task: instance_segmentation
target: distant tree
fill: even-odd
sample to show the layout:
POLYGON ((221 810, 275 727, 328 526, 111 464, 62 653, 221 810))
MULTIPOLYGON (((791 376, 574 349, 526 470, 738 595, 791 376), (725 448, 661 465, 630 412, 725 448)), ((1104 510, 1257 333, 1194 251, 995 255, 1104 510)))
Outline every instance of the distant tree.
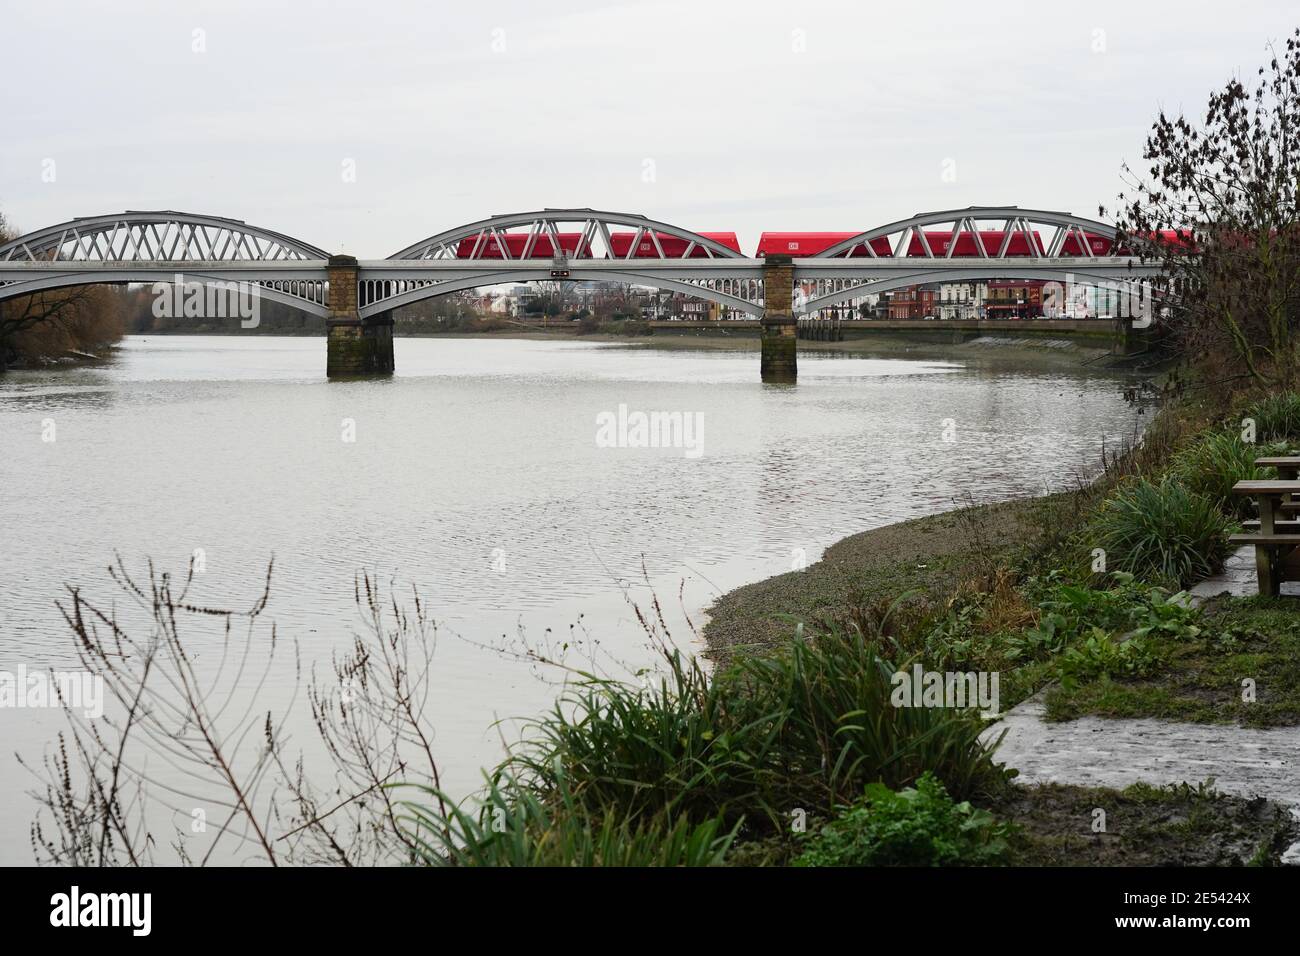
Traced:
MULTIPOLYGON (((0 302, 0 373, 13 362, 58 357, 72 350, 96 350, 118 340, 124 331, 124 312, 119 295, 106 286, 81 286, 70 289, 45 292, 0 302)), ((0 213, 0 245, 15 238, 15 232, 0 213)))
POLYGON ((1300 33, 1298 29, 1258 75, 1252 90, 1235 78, 1210 96, 1202 123, 1159 115, 1146 142, 1142 158, 1150 163, 1145 177, 1124 166, 1130 194, 1121 194, 1118 226, 1127 243, 1145 258, 1162 262, 1164 277, 1158 299, 1169 307, 1162 319, 1174 345, 1189 357, 1226 356, 1235 372, 1267 387, 1294 388, 1300 371, 1300 345, 1295 334, 1300 307, 1300 33))

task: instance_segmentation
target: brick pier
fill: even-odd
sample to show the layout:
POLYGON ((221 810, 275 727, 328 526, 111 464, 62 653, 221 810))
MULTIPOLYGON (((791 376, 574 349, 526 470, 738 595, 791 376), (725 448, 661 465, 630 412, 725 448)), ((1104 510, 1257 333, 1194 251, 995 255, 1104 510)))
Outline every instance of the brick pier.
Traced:
POLYGON ((797 323, 792 310, 793 270, 792 259, 788 256, 773 255, 765 258, 763 268, 764 294, 764 313, 761 320, 761 353, 760 368, 761 380, 766 383, 794 383, 797 379, 797 323))
POLYGON ((363 320, 359 314, 357 298, 357 261, 354 257, 337 255, 328 259, 327 377, 336 378, 393 374, 394 368, 393 337, 393 321, 390 311, 363 320))

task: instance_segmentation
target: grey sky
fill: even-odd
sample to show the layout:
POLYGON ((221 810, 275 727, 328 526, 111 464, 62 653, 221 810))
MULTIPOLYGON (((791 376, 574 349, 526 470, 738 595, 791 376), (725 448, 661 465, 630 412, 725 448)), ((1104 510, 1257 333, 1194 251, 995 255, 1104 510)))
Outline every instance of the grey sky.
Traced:
POLYGON ((1300 20, 1294 0, 1279 2, 898 3, 644 2, 313 3, 156 1, 49 3, 0 1, 0 34, 8 79, 0 90, 0 210, 25 231, 77 216, 136 209, 169 208, 238 218, 365 258, 381 258, 429 234, 488 215, 551 206, 582 206, 641 213, 698 231, 735 229, 748 253, 762 230, 861 230, 917 212, 975 204, 1013 204, 1093 215, 1118 192, 1121 160, 1135 161, 1157 109, 1201 111, 1207 92, 1235 72, 1249 77, 1300 20), (344 181, 345 161, 354 162, 355 182, 344 181))

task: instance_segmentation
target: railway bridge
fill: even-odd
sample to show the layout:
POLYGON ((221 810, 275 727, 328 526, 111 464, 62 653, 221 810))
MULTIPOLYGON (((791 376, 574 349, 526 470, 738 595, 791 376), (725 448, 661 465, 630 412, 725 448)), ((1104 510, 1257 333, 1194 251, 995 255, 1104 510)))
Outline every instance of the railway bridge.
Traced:
POLYGON ((924 213, 858 233, 766 234, 755 256, 744 256, 732 233, 696 232, 639 215, 584 209, 554 209, 495 216, 437 233, 378 261, 334 254, 292 237, 232 219, 167 211, 136 211, 75 219, 29 233, 0 246, 0 301, 85 284, 184 282, 226 289, 233 286, 327 320, 327 375, 332 378, 393 372, 393 310, 430 297, 509 282, 606 280, 685 293, 755 317, 763 327, 760 371, 763 381, 793 381, 797 375, 796 330, 800 314, 915 285, 1002 279, 1072 281, 1078 284, 1136 286, 1157 276, 1160 266, 1134 253, 1111 225, 1065 213, 998 205, 924 213))

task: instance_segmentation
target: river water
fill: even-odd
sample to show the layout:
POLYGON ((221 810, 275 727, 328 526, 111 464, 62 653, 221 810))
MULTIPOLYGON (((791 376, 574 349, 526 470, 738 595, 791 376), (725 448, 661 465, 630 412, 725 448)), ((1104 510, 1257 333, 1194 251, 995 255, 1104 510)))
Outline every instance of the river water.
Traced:
MULTIPOLYGON (((690 648, 704 608, 721 592, 817 559, 824 547, 849 534, 953 506, 955 499, 993 500, 1064 486, 1098 457, 1101 444, 1130 436, 1142 418, 1121 397, 1121 378, 1094 370, 1010 370, 1005 363, 869 359, 801 350, 798 386, 763 386, 754 351, 672 350, 576 342, 464 339, 397 339, 397 376, 385 381, 327 383, 320 338, 132 337, 106 366, 5 374, 0 389, 0 670, 70 667, 75 659, 56 601, 73 584, 107 605, 121 598, 104 571, 116 554, 138 574, 148 561, 181 574, 197 550, 204 560, 193 597, 208 604, 246 607, 259 594, 270 557, 276 560, 268 616, 301 650, 304 668, 325 667, 357 627, 353 577, 362 570, 422 593, 440 626, 430 714, 447 788, 466 793, 502 751, 497 718, 527 717, 543 709, 556 691, 529 666, 486 648, 507 637, 537 643, 576 626, 613 658, 636 665, 650 659, 633 607, 658 594, 677 642, 690 648), (684 448, 626 447, 618 422, 635 423, 637 413, 682 412, 684 448)), ((0 708, 0 863, 28 863, 33 780, 12 754, 38 760, 63 724, 57 710, 0 708)), ((257 692, 262 710, 288 709, 299 739, 313 734, 287 667, 257 692)))

